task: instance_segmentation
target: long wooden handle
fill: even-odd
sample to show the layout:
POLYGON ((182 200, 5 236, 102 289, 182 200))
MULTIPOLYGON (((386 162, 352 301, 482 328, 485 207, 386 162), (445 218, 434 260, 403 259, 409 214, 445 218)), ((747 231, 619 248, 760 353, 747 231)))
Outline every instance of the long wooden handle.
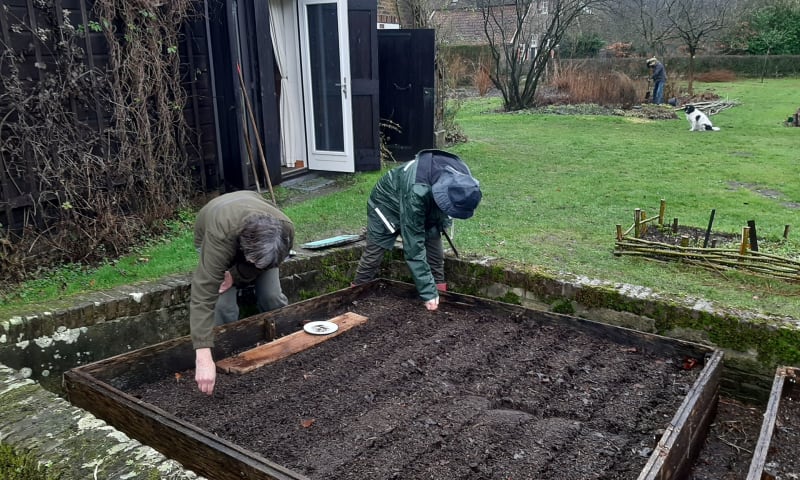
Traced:
POLYGON ((258 128, 247 93, 241 68, 239 64, 237 64, 237 69, 239 80, 248 114, 256 137, 258 148, 263 169, 264 169, 267 182, 271 197, 273 203, 277 204, 274 193, 271 180, 266 162, 261 139, 258 130, 258 128))

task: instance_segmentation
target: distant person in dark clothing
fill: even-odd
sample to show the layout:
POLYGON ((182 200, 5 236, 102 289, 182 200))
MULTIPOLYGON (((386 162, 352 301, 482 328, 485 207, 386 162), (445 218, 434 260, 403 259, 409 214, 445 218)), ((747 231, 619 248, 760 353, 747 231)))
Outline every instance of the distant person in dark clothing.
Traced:
POLYGON ((664 87, 666 82, 666 72, 662 63, 658 61, 656 57, 653 57, 647 60, 647 65, 651 70, 651 77, 654 83, 653 89, 652 102, 654 104, 662 104, 663 102, 664 87))
POLYGON ((439 291, 446 291, 442 234, 452 223, 452 218, 465 219, 472 217, 482 197, 479 182, 472 176, 468 167, 458 156, 439 150, 422 150, 415 159, 392 169, 381 177, 373 189, 368 200, 367 242, 359 263, 353 284, 357 285, 369 282, 377 276, 385 251, 392 249, 399 234, 402 239, 404 256, 420 296, 428 310, 437 310, 439 302, 439 291))

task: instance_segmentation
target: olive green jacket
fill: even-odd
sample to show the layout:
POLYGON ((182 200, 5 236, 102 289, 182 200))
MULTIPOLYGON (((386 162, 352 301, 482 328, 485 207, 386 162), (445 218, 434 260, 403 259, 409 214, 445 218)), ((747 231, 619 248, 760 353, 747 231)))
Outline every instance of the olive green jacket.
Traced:
POLYGON ((195 349, 213 347, 214 308, 219 296, 218 289, 224 278, 225 270, 230 272, 236 286, 243 286, 253 283, 262 271, 244 259, 244 255, 239 246, 239 235, 247 217, 253 214, 266 214, 278 219, 288 225, 292 241, 294 237, 294 228, 291 220, 270 202, 266 200, 258 193, 250 191, 238 191, 219 196, 206 204, 198 213, 195 224, 194 243, 199 253, 199 263, 193 274, 191 284, 190 315, 190 325, 192 341, 195 349))

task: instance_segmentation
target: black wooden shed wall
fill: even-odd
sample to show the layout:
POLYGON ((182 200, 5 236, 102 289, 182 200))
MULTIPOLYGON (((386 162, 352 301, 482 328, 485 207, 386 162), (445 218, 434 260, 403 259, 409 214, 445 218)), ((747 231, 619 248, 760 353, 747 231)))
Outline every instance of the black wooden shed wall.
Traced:
MULTIPOLYGON (((0 52, 3 56, 14 55, 14 62, 0 61, 0 75, 11 77, 10 64, 14 64, 18 71, 13 73, 20 81, 21 88, 43 82, 46 74, 57 70, 61 52, 57 33, 66 28, 80 28, 85 33, 74 37, 83 53, 82 58, 88 71, 107 71, 109 64, 109 49, 104 34, 89 27, 96 19, 93 15, 93 2, 84 0, 1 0, 0 7, 0 52), (40 28, 53 33, 46 35, 36 35, 40 28)), ((220 187, 221 173, 218 167, 217 136, 207 32, 203 3, 198 3, 198 11, 189 22, 182 25, 178 50, 182 60, 181 71, 183 86, 188 94, 184 114, 188 127, 188 144, 184 146, 188 161, 188 172, 198 189, 208 191, 220 187)), ((26 216, 36 209, 36 203, 39 198, 37 175, 27 149, 25 158, 10 158, 6 148, 7 142, 26 142, 9 134, 15 116, 9 99, 13 98, 3 82, 0 86, 0 151, 0 227, 21 228, 26 216)), ((91 104, 71 101, 73 121, 88 131, 103 132, 110 122, 111 108, 104 104, 102 92, 96 91, 84 96, 96 99, 91 104)), ((87 144, 87 150, 99 148, 87 144)))
MULTIPOLYGON (((181 27, 181 34, 178 48, 181 60, 182 84, 187 94, 187 101, 183 111, 188 127, 187 143, 184 147, 188 162, 188 172, 199 191, 229 190, 256 187, 248 157, 253 159, 257 174, 263 179, 256 134, 243 107, 236 66, 240 63, 272 182, 277 185, 281 180, 278 92, 276 86, 274 58, 269 34, 267 2, 260 0, 197 0, 195 15, 181 27), (250 155, 242 134, 249 133, 250 155)), ((2 52, 20 52, 20 76, 34 83, 42 72, 41 65, 56 65, 58 48, 41 42, 33 32, 39 27, 60 30, 66 22, 84 27, 86 32, 79 42, 87 69, 107 70, 109 49, 104 34, 85 27, 94 20, 92 0, 0 0, 0 39, 2 52)), ((377 2, 373 0, 349 0, 349 16, 355 159, 356 172, 380 169, 380 152, 378 122, 377 2)), ((0 163, 0 228, 20 228, 26 215, 36 209, 37 175, 29 159, 10 159, 2 147, 6 142, 17 141, 9 135, 9 105, 2 103, 5 93, 0 86, 0 163)), ((93 105, 75 105, 74 120, 88 130, 101 133, 109 126, 111 109, 96 100, 93 105)), ((1 62, 0 75, 8 74, 6 62, 1 62)))

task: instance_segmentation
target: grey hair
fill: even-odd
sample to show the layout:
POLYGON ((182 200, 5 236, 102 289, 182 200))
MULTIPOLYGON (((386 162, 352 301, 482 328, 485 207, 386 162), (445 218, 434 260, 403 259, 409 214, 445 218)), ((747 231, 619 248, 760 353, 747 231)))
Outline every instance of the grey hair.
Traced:
POLYGON ((258 214, 249 216, 245 220, 244 225, 239 236, 240 245, 246 260, 262 270, 277 267, 288 257, 293 239, 290 231, 281 220, 267 215, 258 214))

